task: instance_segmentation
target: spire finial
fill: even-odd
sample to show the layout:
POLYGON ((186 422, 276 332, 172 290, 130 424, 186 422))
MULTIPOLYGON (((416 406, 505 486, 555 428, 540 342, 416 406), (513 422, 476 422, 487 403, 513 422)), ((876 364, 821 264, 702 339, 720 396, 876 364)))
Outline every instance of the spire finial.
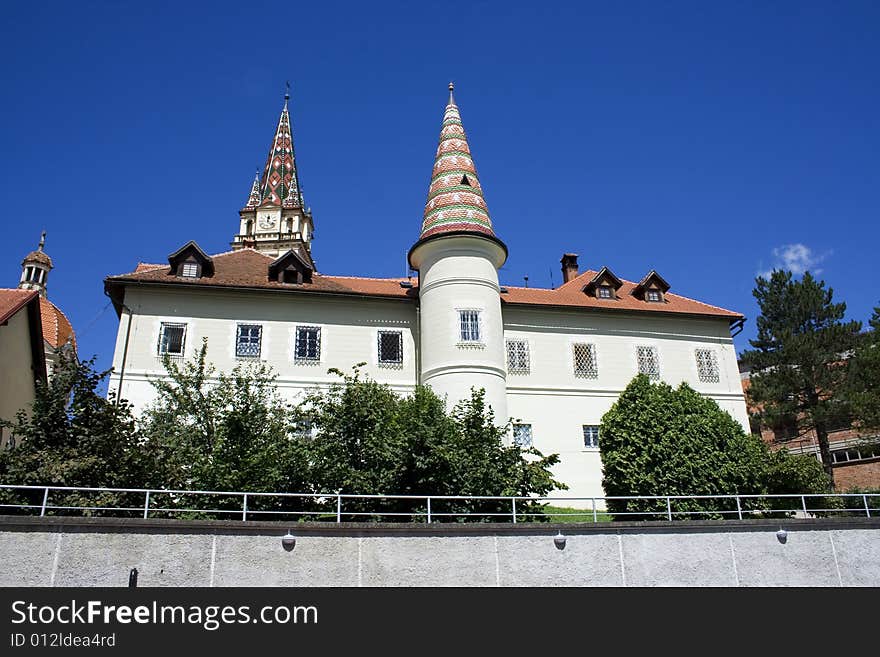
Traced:
POLYGON ((39 242, 38 249, 39 251, 43 251, 44 246, 47 233, 44 229, 41 234, 41 237, 39 242))
POLYGON ((454 84, 451 80, 448 86, 450 94, 449 99, 449 104, 454 106, 455 102, 453 96, 454 84))
POLYGON ((290 100, 290 83, 288 79, 286 82, 286 89, 284 97, 285 103, 285 109, 287 109, 289 98, 290 100))

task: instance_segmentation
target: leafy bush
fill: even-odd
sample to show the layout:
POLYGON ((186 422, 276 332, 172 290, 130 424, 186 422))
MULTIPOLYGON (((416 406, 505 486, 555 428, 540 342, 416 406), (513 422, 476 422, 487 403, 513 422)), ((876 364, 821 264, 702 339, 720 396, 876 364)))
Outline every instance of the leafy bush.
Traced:
MULTIPOLYGON (((603 466, 603 485, 607 496, 633 496, 767 494, 827 492, 829 483, 816 459, 792 456, 781 452, 771 453, 757 437, 747 434, 739 424, 713 400, 704 397, 685 384, 675 389, 665 383, 652 384, 646 375, 638 375, 602 419, 600 449, 603 466)), ((680 518, 689 516, 700 518, 736 517, 736 500, 673 500, 672 510, 680 518)), ((608 500, 608 509, 619 519, 656 519, 667 515, 666 499, 613 500, 608 500)), ((743 510, 765 509, 767 503, 757 500, 743 500, 743 510)))

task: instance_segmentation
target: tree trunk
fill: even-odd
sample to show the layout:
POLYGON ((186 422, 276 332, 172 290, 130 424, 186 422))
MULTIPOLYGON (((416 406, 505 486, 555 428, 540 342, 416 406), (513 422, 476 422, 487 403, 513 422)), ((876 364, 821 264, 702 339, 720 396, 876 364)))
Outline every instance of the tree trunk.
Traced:
POLYGON ((829 477, 831 481, 832 489, 835 488, 833 467, 833 463, 828 438, 828 433, 824 422, 815 424, 815 429, 819 447, 822 465, 825 472, 829 477))

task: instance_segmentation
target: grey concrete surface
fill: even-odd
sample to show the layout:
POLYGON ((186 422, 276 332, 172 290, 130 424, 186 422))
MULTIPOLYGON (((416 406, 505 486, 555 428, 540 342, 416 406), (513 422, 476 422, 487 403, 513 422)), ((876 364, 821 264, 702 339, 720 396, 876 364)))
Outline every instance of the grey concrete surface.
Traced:
POLYGON ((783 543, 776 538, 777 521, 743 521, 674 523, 602 523, 595 525, 416 525, 300 524, 293 527, 297 545, 286 551, 280 541, 288 527, 280 523, 52 518, 0 518, 0 586, 126 586, 130 568, 138 568, 140 586, 779 586, 880 586, 880 521, 787 520, 788 539, 783 543), (552 539, 559 529, 566 535, 565 549, 557 549, 552 539))

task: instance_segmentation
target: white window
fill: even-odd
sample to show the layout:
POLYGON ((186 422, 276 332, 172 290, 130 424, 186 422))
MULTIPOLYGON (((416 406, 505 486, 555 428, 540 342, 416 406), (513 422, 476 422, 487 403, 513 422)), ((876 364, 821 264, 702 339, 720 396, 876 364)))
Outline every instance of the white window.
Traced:
POLYGON ((514 424, 512 428, 513 430, 513 443, 521 447, 527 448, 532 446, 532 424, 514 424))
POLYGON ((717 383, 720 379, 717 358, 715 352, 710 349, 696 349, 695 352, 696 363, 698 372, 698 377, 701 382, 717 383))
POLYGON ((599 426, 595 425, 582 425, 583 431, 584 446, 587 448, 597 448, 599 441, 599 426))
POLYGON ((460 330, 460 342, 481 342, 480 311, 476 310, 459 310, 460 330))
POLYGON ((262 329, 261 325, 243 324, 237 325, 236 348, 236 357, 243 358, 259 358, 261 353, 261 337, 262 329))
POLYGON ((377 340, 378 344, 378 363, 381 365, 401 365, 403 361, 402 331, 379 331, 377 340))
POLYGON ((180 323, 169 323, 161 322, 158 346, 158 354, 176 357, 182 357, 184 352, 186 328, 186 324, 180 323))
POLYGON ((575 343, 573 346, 573 354, 574 374, 579 377, 586 378, 598 378, 598 372, 596 345, 591 343, 575 343))
POLYGON ((300 361, 319 361, 321 352, 321 331, 320 327, 308 326, 299 326, 296 328, 295 347, 295 360, 300 361))
POLYGON ((181 273, 183 277, 190 277, 194 278, 198 277, 198 264, 194 262, 183 262, 181 273))
POLYGON ((645 300, 649 302, 662 302, 662 293, 658 290, 654 289, 650 289, 645 292, 645 300))
POLYGON ((506 344, 507 350, 508 372, 512 374, 528 374, 530 370, 530 359, 528 342, 525 340, 507 340, 506 344))
POLYGON ((598 298, 605 299, 611 299, 614 297, 613 292, 611 286, 606 285, 602 285, 598 287, 598 298))
POLYGON ((652 379, 658 379, 660 376, 660 369, 658 351, 656 346, 638 346, 637 351, 638 373, 645 374, 652 379))

